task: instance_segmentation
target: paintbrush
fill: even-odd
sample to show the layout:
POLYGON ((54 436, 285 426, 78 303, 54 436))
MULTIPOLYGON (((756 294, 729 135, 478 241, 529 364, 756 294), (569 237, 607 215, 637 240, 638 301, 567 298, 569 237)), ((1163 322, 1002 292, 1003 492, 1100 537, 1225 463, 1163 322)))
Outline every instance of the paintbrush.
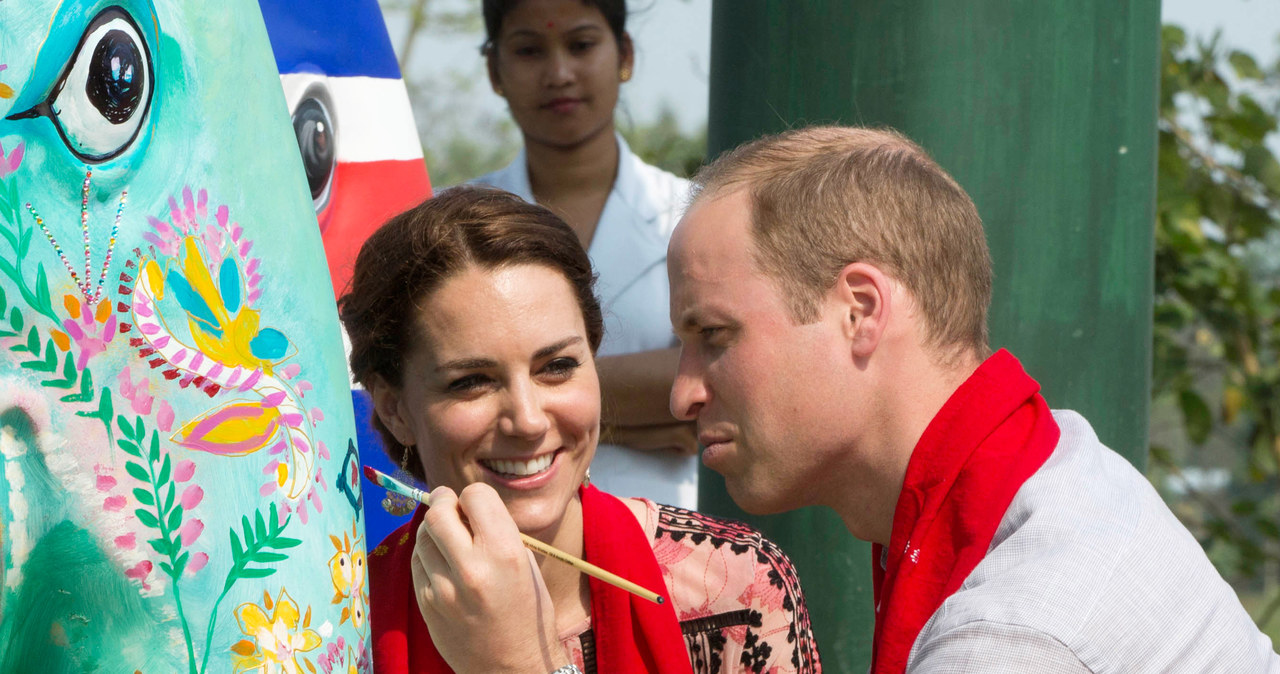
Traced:
MULTIPOLYGON (((567 564, 585 574, 658 604, 663 604, 665 600, 662 596, 648 590, 637 584, 522 533, 520 533, 523 544, 535 552, 542 554, 567 564)), ((365 477, 374 483, 388 490, 413 499, 429 507, 429 494, 420 489, 405 484, 369 466, 363 468, 365 477)))

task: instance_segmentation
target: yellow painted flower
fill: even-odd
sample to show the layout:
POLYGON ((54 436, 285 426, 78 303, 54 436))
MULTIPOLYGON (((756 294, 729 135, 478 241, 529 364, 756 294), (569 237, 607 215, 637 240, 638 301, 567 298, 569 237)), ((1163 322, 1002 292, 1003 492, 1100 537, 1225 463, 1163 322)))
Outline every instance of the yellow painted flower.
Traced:
POLYGON ((317 632, 309 628, 311 615, 309 607, 301 623, 298 605, 282 587, 274 603, 268 593, 264 593, 262 607, 252 603, 241 604, 235 611, 241 630, 247 638, 237 642, 231 647, 236 674, 244 672, 299 674, 302 670, 297 659, 298 654, 317 649, 322 641, 317 632), (264 609, 272 611, 269 618, 264 609))

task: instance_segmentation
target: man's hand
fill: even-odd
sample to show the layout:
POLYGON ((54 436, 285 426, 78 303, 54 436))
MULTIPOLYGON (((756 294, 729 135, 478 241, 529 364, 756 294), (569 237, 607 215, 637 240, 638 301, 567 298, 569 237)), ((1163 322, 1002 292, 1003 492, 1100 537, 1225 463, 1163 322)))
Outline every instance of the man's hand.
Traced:
POLYGON ((489 485, 478 483, 467 486, 458 497, 446 486, 431 492, 431 503, 417 536, 411 568, 417 602, 437 650, 456 672, 546 673, 570 662, 556 634, 554 608, 538 568, 529 551, 524 548, 516 526, 500 497, 489 485))

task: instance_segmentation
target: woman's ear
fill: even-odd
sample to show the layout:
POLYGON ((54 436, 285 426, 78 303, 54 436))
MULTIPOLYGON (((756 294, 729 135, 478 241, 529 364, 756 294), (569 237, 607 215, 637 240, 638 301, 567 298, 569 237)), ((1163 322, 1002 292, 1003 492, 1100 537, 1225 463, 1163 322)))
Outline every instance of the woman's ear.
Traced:
POLYGON ((485 50, 485 55, 486 69, 491 86, 494 92, 498 95, 505 98, 505 92, 501 84, 500 76, 498 72, 498 67, 497 44, 490 43, 485 50))
POLYGON ((397 388, 392 386, 379 376, 375 376, 371 384, 369 391, 374 407, 375 412, 382 423, 389 430, 399 443, 407 447, 412 447, 417 444, 412 427, 401 403, 401 393, 397 388))
POLYGON ((634 71, 635 57, 634 44, 629 33, 624 31, 622 38, 619 44, 619 73, 626 73, 626 77, 622 78, 625 81, 629 80, 634 71))
POLYGON ((857 262, 845 266, 838 275, 833 291, 845 315, 844 326, 853 356, 857 358, 867 358, 878 348, 892 313, 892 287, 890 278, 872 264, 857 262))

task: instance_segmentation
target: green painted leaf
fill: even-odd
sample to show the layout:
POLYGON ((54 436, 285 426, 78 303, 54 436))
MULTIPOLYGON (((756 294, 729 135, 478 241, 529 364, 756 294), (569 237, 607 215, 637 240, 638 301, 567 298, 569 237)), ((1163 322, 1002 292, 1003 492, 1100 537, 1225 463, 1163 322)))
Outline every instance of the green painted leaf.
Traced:
POLYGON ((172 566, 168 562, 162 561, 158 565, 161 570, 168 576, 172 578, 176 577, 172 566))
POLYGON ((289 556, 285 554, 275 552, 271 552, 266 550, 262 550, 252 555, 251 560, 258 563, 274 563, 287 560, 289 556))
POLYGON ((167 523, 168 528, 172 531, 177 530, 181 525, 183 513, 183 509, 181 505, 178 505, 169 512, 167 523))
POLYGON ((239 574, 239 578, 249 578, 254 579, 267 577, 275 573, 276 569, 274 568, 244 568, 239 574))
POLYGON ((131 442, 125 439, 117 440, 117 445, 126 453, 137 458, 141 459, 141 451, 131 442))
POLYGON ((159 523, 155 515, 151 512, 140 508, 135 510, 135 515, 144 526, 155 529, 159 529, 159 523))
POLYGON ((247 516, 243 516, 241 521, 243 537, 244 542, 247 548, 253 548, 256 540, 253 534, 249 520, 247 516))
POLYGON ((26 258, 28 253, 32 236, 34 232, 34 228, 31 228, 24 231, 20 236, 17 247, 17 255, 19 259, 26 258))
MULTIPOLYGON (((50 340, 48 343, 44 359, 40 360, 37 359, 25 361, 21 364, 22 367, 41 372, 54 372, 58 366, 58 360, 54 343, 50 340)), ((38 356, 39 352, 38 347, 32 354, 38 356)))
POLYGON ((269 547, 277 549, 285 549, 294 547, 301 544, 301 540, 287 537, 279 537, 274 539, 270 542, 269 547))
POLYGON ((149 506, 154 506, 155 502, 152 494, 150 491, 140 488, 136 488, 132 490, 135 497, 140 503, 149 506))
POLYGON ((158 554, 168 556, 168 545, 163 538, 158 537, 148 540, 147 542, 158 554))
POLYGON ((87 366, 81 374, 80 381, 80 393, 69 394, 60 398, 64 402, 76 403, 83 402, 90 402, 93 398, 93 387, 92 374, 90 369, 87 366))
MULTIPOLYGON (((153 462, 158 460, 160 448, 159 440, 159 436, 157 432, 153 431, 150 444, 150 455, 153 462)), ((139 438, 144 437, 142 434, 139 438)), ((139 422, 141 422, 141 418, 139 418, 139 422)), ((140 424, 139 428, 141 428, 140 424)))
MULTIPOLYGON (((162 463, 160 472, 157 480, 157 484, 165 484, 169 482, 171 470, 171 463, 169 455, 165 453, 162 463)), ((156 446, 154 442, 152 447, 156 446)))
POLYGON ((119 428, 124 436, 131 439, 135 439, 131 426, 127 420, 123 415, 119 415, 116 419, 119 428))
POLYGON ((255 512, 255 527, 254 529, 258 539, 265 538, 269 535, 261 509, 255 512))
MULTIPOLYGON (((41 382, 43 386, 50 387, 67 389, 73 387, 76 382, 78 374, 75 368, 73 358, 70 352, 66 352, 63 370, 64 375, 62 379, 53 380, 49 380, 41 382)), ((52 340, 50 340, 50 347, 54 346, 52 340)), ((55 356, 55 369, 56 367, 56 354, 55 356)))
POLYGON ((164 510, 168 511, 173 507, 176 491, 174 484, 170 482, 166 484, 166 494, 164 504, 164 510))
POLYGON ((230 536, 233 562, 238 563, 238 560, 245 554, 239 537, 235 531, 231 529, 230 536))
POLYGON ((140 465, 131 461, 126 461, 126 470, 129 475, 142 482, 150 483, 150 478, 146 470, 140 465))
POLYGON ((141 416, 136 416, 136 432, 133 437, 139 441, 145 439, 146 435, 143 420, 141 416))

